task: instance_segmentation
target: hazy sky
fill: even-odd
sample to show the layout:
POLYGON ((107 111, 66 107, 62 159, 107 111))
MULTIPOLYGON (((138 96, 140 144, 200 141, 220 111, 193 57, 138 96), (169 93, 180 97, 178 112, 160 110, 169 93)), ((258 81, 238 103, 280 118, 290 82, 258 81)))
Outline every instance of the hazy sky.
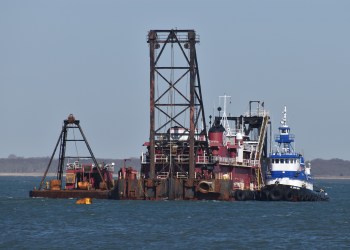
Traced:
POLYGON ((206 117, 212 114, 221 94, 232 95, 231 113, 237 115, 247 111, 249 100, 262 100, 272 116, 272 120, 276 134, 284 104, 288 106, 288 120, 297 141, 296 149, 305 153, 307 159, 321 158, 325 159, 338 158, 350 160, 347 126, 350 122, 349 108, 350 82, 350 1, 294 0, 258 1, 167 1, 163 0, 155 1, 92 1, 86 0, 34 1, 0 0, 0 113, 2 118, 0 125, 0 158, 7 157, 11 154, 26 157, 50 156, 60 133, 62 122, 72 112, 79 120, 96 157, 124 158, 140 156, 142 145, 149 137, 149 50, 147 42, 147 34, 150 29, 195 29, 200 38, 197 52, 206 117))

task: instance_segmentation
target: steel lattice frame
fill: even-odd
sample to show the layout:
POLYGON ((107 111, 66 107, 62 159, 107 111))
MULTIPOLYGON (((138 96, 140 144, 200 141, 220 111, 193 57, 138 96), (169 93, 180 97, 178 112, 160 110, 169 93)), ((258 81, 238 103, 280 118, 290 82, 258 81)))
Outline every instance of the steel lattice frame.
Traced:
POLYGON ((195 137, 201 132, 204 136, 207 144, 207 136, 205 118, 202 98, 198 65, 195 46, 199 39, 194 30, 150 30, 148 36, 148 40, 150 51, 150 151, 150 177, 154 179, 155 173, 155 146, 159 137, 165 136, 164 130, 168 129, 172 126, 176 126, 182 129, 188 133, 189 153, 189 177, 194 179, 195 157, 195 137), (173 50, 176 48, 181 52, 175 55, 181 57, 182 65, 175 66, 173 62, 174 58, 173 50), (156 79, 160 79, 166 87, 160 91, 156 98, 156 79), (186 94, 188 89, 184 92, 180 86, 185 80, 189 78, 189 98, 186 94), (163 58, 167 56, 166 51, 170 49, 171 61, 168 66, 166 61, 164 66, 164 62, 163 58), (189 125, 180 119, 185 116, 187 111, 189 111, 189 125), (171 102, 165 102, 165 96, 171 96, 171 102), (199 125, 203 125, 202 131, 197 130, 199 125), (159 123, 157 127, 155 123, 156 119, 159 123), (168 77, 166 74, 167 71, 171 73, 168 77), (185 54, 188 49, 189 55, 185 54), (168 112, 170 108, 172 111, 168 112))

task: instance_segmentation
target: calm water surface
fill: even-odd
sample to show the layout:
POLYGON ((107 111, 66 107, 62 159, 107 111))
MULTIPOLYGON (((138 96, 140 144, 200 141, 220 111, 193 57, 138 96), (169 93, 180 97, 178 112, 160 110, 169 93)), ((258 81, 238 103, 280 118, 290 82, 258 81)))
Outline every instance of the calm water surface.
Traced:
POLYGON ((95 248, 116 249, 250 249, 350 249, 350 180, 337 180, 317 181, 320 185, 325 187, 331 198, 330 202, 261 202, 257 201, 235 202, 201 201, 131 201, 93 200, 93 205, 75 205, 75 199, 52 199, 28 198, 29 191, 40 182, 40 177, 0 177, 0 249, 70 249, 77 248, 91 249, 95 248))

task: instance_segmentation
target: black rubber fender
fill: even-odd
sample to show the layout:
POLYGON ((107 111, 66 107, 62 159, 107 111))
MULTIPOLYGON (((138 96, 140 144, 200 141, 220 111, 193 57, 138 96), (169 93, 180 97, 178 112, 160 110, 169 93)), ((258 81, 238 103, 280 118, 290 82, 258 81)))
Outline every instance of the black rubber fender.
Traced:
POLYGON ((244 192, 246 193, 245 198, 247 200, 254 200, 254 193, 252 191, 248 190, 244 192))
POLYGON ((268 200, 269 200, 269 190, 265 189, 264 188, 261 192, 261 200, 265 200, 263 201, 268 200))
POLYGON ((310 201, 311 199, 311 198, 309 194, 306 194, 304 197, 304 201, 310 201))
POLYGON ((293 190, 289 189, 287 189, 286 191, 285 189, 284 196, 284 200, 289 201, 293 201, 294 199, 294 195, 293 190))
POLYGON ((239 201, 244 201, 246 199, 246 195, 244 191, 245 190, 236 190, 235 195, 235 199, 239 201))
POLYGON ((270 192, 269 197, 272 201, 278 201, 282 199, 283 198, 283 194, 281 189, 277 188, 275 188, 270 192))
POLYGON ((300 201, 307 201, 307 197, 308 198, 306 194, 300 194, 300 201))

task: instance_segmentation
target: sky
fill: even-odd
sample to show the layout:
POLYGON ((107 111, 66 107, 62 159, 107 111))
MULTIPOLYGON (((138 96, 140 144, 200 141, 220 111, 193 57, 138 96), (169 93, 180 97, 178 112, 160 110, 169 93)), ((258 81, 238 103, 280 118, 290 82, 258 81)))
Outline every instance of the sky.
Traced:
POLYGON ((149 139, 149 48, 147 42, 148 31, 152 29, 194 29, 201 39, 196 48, 206 118, 213 113, 214 108, 218 105, 219 97, 225 94, 231 96, 230 114, 237 115, 247 112, 249 100, 260 100, 265 102, 265 108, 270 112, 273 128, 276 134, 285 104, 288 110, 288 122, 296 138, 296 149, 309 160, 317 158, 328 159, 336 158, 350 160, 347 127, 350 121, 348 96, 350 92, 350 1, 299 0, 213 1, 123 0, 119 1, 91 0, 30 1, 0 0, 0 113, 2 117, 0 124, 0 158, 6 158, 12 154, 22 157, 41 157, 51 156, 61 130, 62 122, 71 112, 79 121, 96 158, 120 158, 139 157, 143 149, 142 144, 149 139))

